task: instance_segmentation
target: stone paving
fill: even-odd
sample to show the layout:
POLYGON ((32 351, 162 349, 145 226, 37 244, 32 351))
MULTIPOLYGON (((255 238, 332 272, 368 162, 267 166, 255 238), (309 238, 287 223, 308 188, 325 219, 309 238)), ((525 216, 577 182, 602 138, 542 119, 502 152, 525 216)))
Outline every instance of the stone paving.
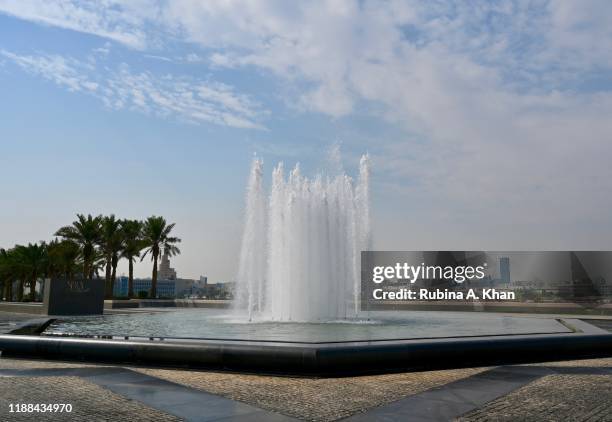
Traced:
POLYGON ((520 366, 536 366, 559 367, 589 367, 604 368, 608 368, 612 367, 612 358, 602 358, 598 359, 587 359, 566 361, 548 362, 543 363, 525 364, 520 366))
POLYGON ((461 422, 492 421, 579 421, 612 421, 612 375, 549 375, 541 378, 509 394, 491 402, 457 419, 461 422))
POLYGON ((598 327, 609 331, 612 332, 612 320, 610 319, 591 319, 593 320, 588 320, 587 322, 598 327))
POLYGON ((104 367, 112 367, 112 365, 99 364, 93 363, 67 362, 63 361, 57 361, 35 360, 24 359, 2 358, 0 355, 0 369, 37 369, 70 368, 104 367))
POLYGON ((231 373, 135 368, 135 370, 156 377, 247 403, 258 407, 311 421, 333 421, 381 405, 482 372, 488 368, 475 368, 353 377, 335 378, 306 378, 248 375, 231 373))
POLYGON ((8 333, 8 332, 17 327, 18 324, 35 318, 40 318, 40 315, 24 314, 18 313, 0 312, 0 334, 8 333))
MULTIPOLYGON (((174 369, 163 369, 126 366, 128 370, 189 387, 195 390, 211 393, 264 409, 304 420, 317 421, 331 421, 358 414, 368 415, 368 411, 396 401, 448 386, 459 380, 469 379, 479 374, 486 375, 487 368, 474 368, 337 378, 303 378, 174 369)), ((482 404, 462 416, 456 414, 460 421, 509 420, 553 421, 564 420, 612 420, 612 358, 519 365, 515 367, 541 367, 544 372, 541 377, 503 396, 482 404), (549 369, 560 368, 565 373, 548 375, 549 369)), ((0 377, 0 421, 23 420, 180 420, 170 414, 172 409, 157 410, 127 398, 75 376, 57 376, 33 377, 29 375, 18 377, 0 377), (6 414, 10 402, 24 402, 24 397, 29 402, 71 402, 75 409, 71 419, 61 419, 67 415, 39 415, 35 418, 24 415, 6 414)), ((0 358, 0 370, 48 370, 102 368, 113 369, 112 365, 0 358)))
MULTIPOLYGON (((337 378, 284 377, 223 372, 122 366, 128 370, 203 392, 209 393, 280 414, 311 421, 332 421, 361 414, 367 418, 368 412, 406 398, 418 398, 422 394, 452 385, 455 381, 466 380, 483 373, 486 378, 489 368, 472 368, 337 378)), ((60 370, 50 375, 0 376, 0 422, 13 421, 81 420, 86 421, 175 421, 182 420, 171 414, 173 408, 151 407, 136 399, 112 391, 73 373, 62 374, 62 369, 108 368, 110 371, 118 366, 73 362, 0 358, 0 370, 60 370), (30 414, 8 413, 10 403, 72 403, 73 413, 44 413, 30 414)), ((458 421, 560 421, 612 421, 612 358, 519 365, 515 367, 540 367, 549 372, 511 392, 488 402, 482 401, 465 414, 455 413, 458 421)), ((0 333, 11 329, 32 315, 0 313, 0 333)), ((597 323, 604 329, 612 330, 612 322, 601 320, 597 323)))
POLYGON ((176 417, 125 398, 96 385, 85 381, 78 377, 62 376, 58 377, 0 377, 0 420, 5 421, 127 421, 173 422, 181 420, 176 417), (60 413, 44 412, 29 413, 16 412, 10 413, 10 404, 14 405, 19 403, 44 404, 72 404, 72 411, 60 413))

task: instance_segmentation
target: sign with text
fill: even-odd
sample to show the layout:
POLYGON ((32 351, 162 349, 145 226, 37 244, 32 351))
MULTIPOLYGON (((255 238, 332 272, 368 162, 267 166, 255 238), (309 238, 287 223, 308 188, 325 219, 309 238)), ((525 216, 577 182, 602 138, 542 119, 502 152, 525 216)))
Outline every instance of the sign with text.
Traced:
POLYGON ((52 279, 47 279, 44 286, 44 299, 43 304, 47 315, 98 315, 103 313, 104 303, 104 279, 98 279, 87 280, 83 279, 75 279, 56 278, 52 279))
POLYGON ((364 251, 361 255, 361 289, 362 309, 377 307, 386 303, 436 301, 463 302, 495 301, 500 302, 549 302, 598 303, 612 298, 612 251, 541 251, 535 252, 505 251, 364 251))

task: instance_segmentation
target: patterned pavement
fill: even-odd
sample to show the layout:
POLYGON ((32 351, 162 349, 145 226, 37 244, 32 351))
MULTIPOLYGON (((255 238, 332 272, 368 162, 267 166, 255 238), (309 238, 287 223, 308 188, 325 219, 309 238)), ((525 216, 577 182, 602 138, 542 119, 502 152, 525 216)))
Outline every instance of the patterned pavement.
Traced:
POLYGON ((310 421, 334 421, 379 406, 480 373, 487 368, 475 368, 351 377, 335 378, 304 378, 251 375, 217 372, 201 372, 142 368, 136 370, 152 376, 247 403, 259 407, 310 421))
POLYGON ((130 400, 78 377, 68 376, 54 376, 50 377, 0 377, 0 420, 7 421, 121 421, 130 422, 134 420, 156 422, 170 422, 181 421, 177 417, 146 406, 134 400, 130 400), (39 412, 35 413, 21 412, 10 412, 10 405, 17 406, 22 403, 41 404, 72 404, 71 412, 39 412))
POLYGON ((552 421, 565 420, 612 421, 612 358, 486 368, 475 368, 336 378, 311 378, 283 377, 216 372, 117 366, 0 358, 0 421, 76 420, 99 421, 251 420, 290 420, 331 421, 347 418, 351 420, 448 420, 471 421, 499 420, 552 421), (24 402, 72 403, 72 414, 9 414, 9 403, 24 402), (147 389, 162 392, 155 397, 142 393, 147 389))
POLYGON ((480 408, 468 413, 457 420, 462 422, 499 421, 585 421, 612 421, 612 375, 549 375, 541 378, 507 395, 490 402, 480 408))

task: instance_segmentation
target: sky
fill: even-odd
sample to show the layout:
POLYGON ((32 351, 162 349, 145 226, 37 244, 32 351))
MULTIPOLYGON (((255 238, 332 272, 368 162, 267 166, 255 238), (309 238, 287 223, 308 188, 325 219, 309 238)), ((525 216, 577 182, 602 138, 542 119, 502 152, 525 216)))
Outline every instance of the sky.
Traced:
MULTIPOLYGON (((367 152, 372 157, 372 221, 375 250, 612 250, 612 170, 612 3, 606 0, 560 1, 294 1, 0 0, 0 246, 50 239, 58 228, 74 221, 76 213, 111 214, 127 219, 161 215, 175 224, 183 253, 172 260, 180 278, 207 275, 212 282, 232 280, 236 274, 248 169, 254 154, 263 158, 268 178, 275 163, 300 164, 307 174, 329 169, 328 152, 339 145, 346 173, 355 176, 360 155, 367 152)), ((146 261, 136 266, 136 276, 149 276, 151 264, 146 261)))

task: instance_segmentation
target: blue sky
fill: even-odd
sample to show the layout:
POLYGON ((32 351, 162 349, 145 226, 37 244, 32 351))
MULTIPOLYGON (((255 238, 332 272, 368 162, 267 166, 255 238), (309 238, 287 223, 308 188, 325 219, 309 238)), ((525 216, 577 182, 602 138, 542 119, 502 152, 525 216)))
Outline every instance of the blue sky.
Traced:
MULTIPOLYGON (((0 176, 0 246, 49 238, 54 229, 73 220, 74 213, 108 213, 137 218, 160 213, 177 224, 177 235, 183 238, 183 254, 173 261, 181 276, 192 277, 207 273, 214 281, 232 279, 239 244, 245 183, 253 152, 263 157, 268 173, 278 160, 292 166, 298 160, 307 173, 326 169, 327 150, 340 143, 346 172, 354 175, 359 155, 369 151, 373 162, 372 208, 375 247, 379 249, 608 249, 612 247, 610 159, 612 155, 612 5, 606 0, 476 2, 350 1, 306 2, 262 1, 233 2, 161 1, 0 1, 0 176)), ((149 275, 149 263, 137 266, 138 275, 149 275)))

